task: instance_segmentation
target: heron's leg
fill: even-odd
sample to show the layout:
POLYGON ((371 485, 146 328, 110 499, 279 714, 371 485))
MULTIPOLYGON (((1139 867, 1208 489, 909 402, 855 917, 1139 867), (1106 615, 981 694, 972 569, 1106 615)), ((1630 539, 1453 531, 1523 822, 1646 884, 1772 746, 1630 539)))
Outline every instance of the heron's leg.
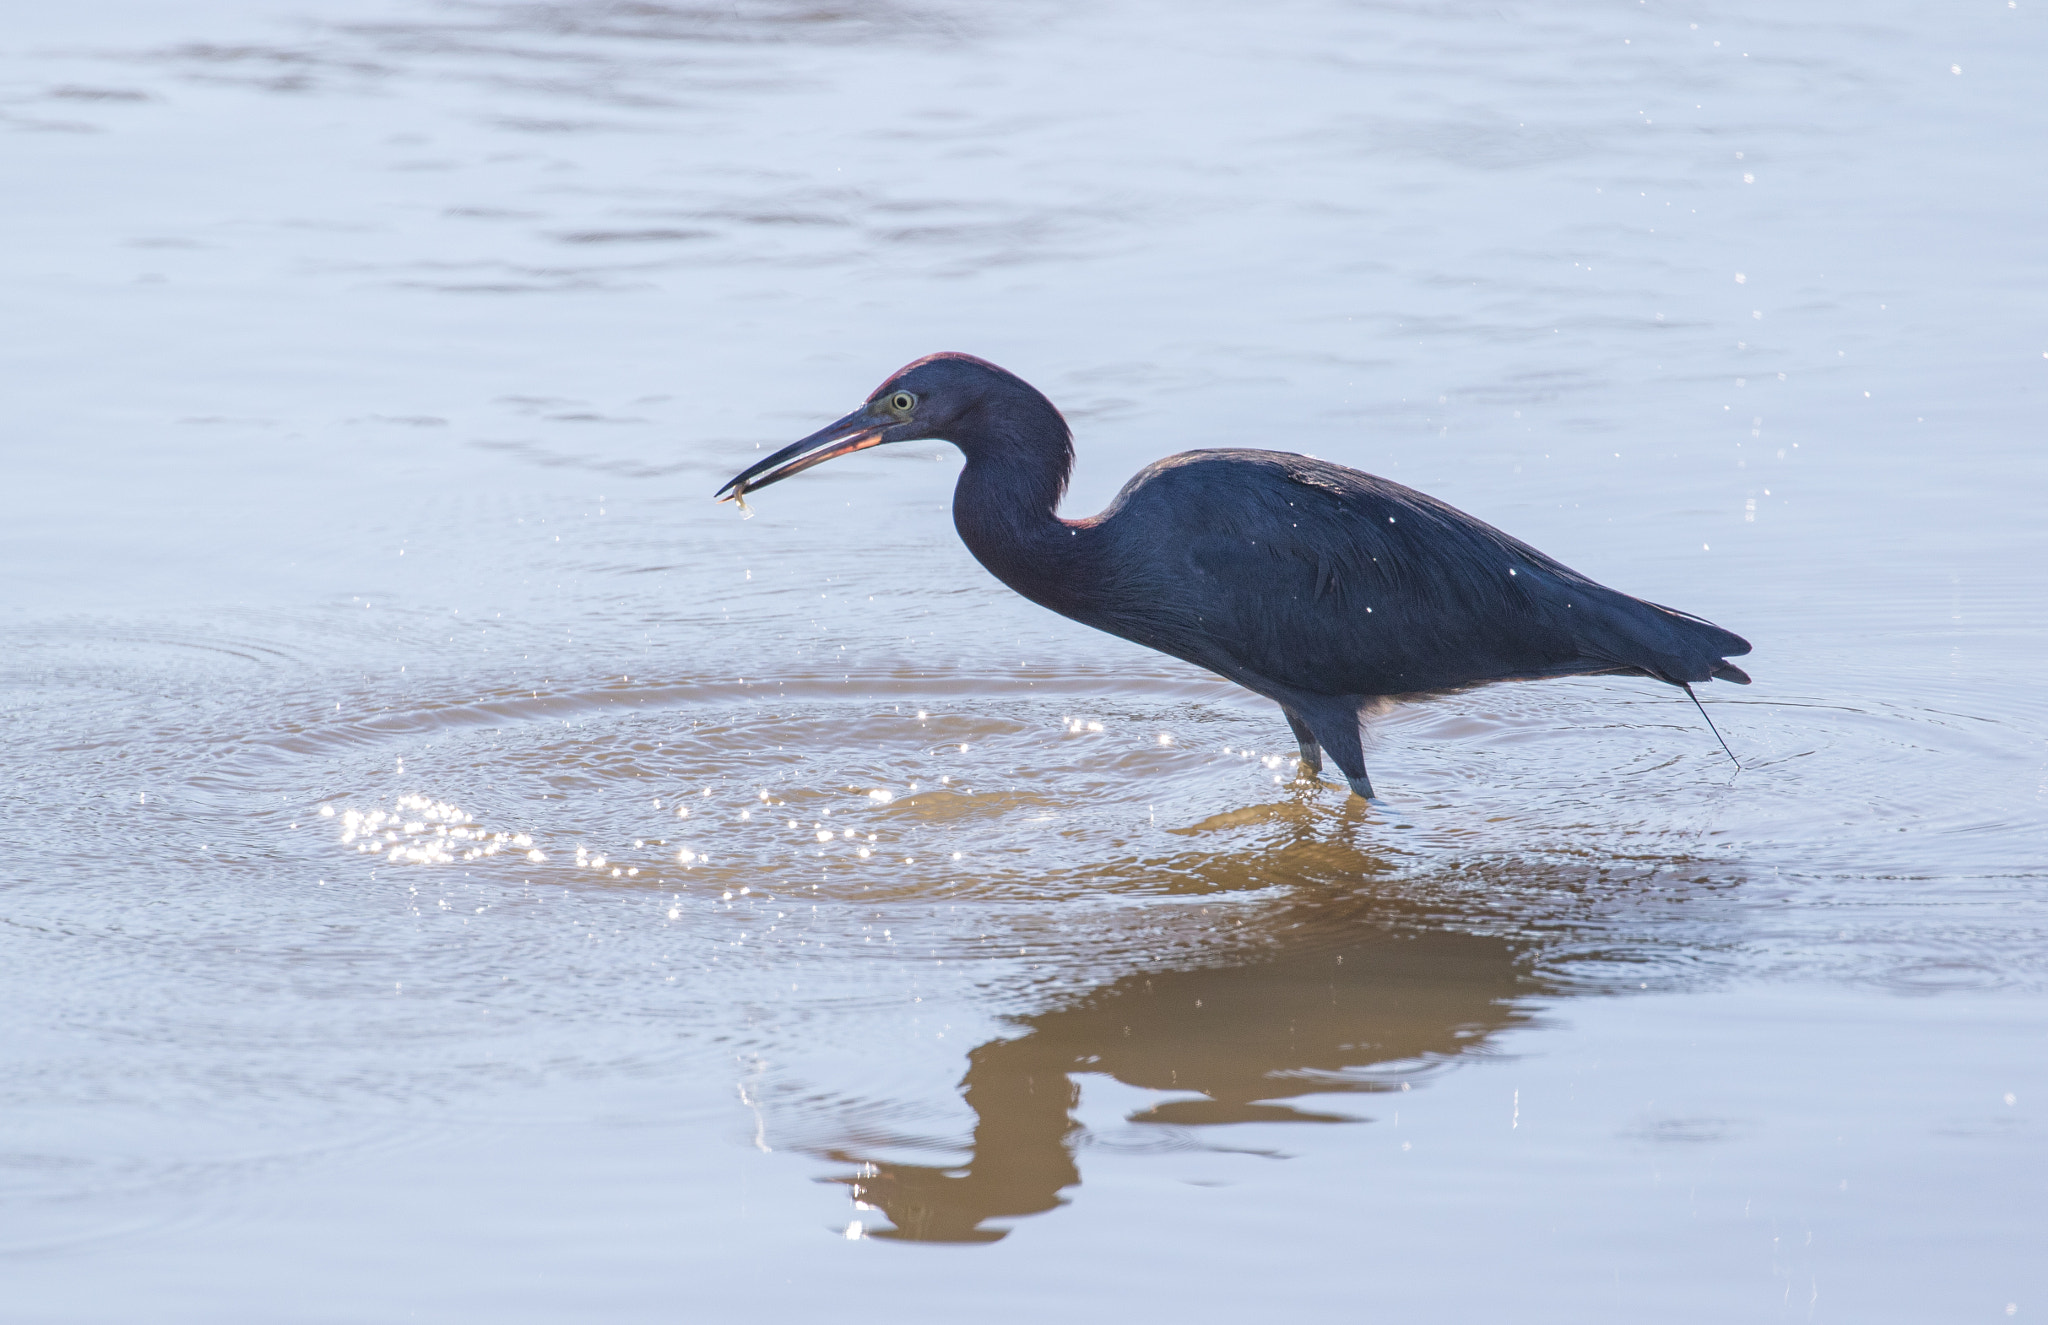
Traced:
POLYGON ((1371 696, 1310 696, 1305 703, 1297 702, 1300 715, 1288 710, 1289 719, 1306 750, 1308 740, 1313 740, 1343 774, 1352 792, 1370 802, 1378 800, 1365 766, 1360 713, 1372 702, 1371 696))
POLYGON ((1282 709, 1299 746, 1300 764, 1298 776, 1314 779, 1322 770, 1322 752, 1317 738, 1301 717, 1290 710, 1282 709))

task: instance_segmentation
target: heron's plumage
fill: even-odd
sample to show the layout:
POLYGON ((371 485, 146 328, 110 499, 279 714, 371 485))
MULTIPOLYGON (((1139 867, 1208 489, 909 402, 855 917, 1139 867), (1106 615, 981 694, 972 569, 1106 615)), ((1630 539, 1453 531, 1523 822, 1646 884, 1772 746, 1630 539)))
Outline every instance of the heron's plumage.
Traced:
POLYGON ((1449 690, 1494 681, 1623 671, 1678 684, 1707 681, 1726 654, 1747 652, 1747 642, 1705 622, 1606 588, 1495 528, 1402 484, 1306 456, 1266 451, 1218 449, 1177 454, 1142 470, 1092 524, 1105 535, 1098 558, 1149 584, 1152 594, 1134 633, 1096 619, 1092 623, 1193 661, 1219 654, 1237 670, 1317 693, 1385 696, 1449 690))
POLYGON ((1602 586, 1480 520, 1399 483, 1308 456, 1263 450, 1198 449, 1146 466, 1097 516, 1071 521, 1056 514, 1074 461, 1071 432, 1051 402, 1019 377, 973 356, 939 353, 892 373, 861 410, 751 468, 726 486, 735 495, 875 441, 944 438, 967 458, 953 499, 956 528, 973 555, 996 577, 1029 599, 1083 623, 1208 668, 1282 704, 1309 758, 1319 742, 1367 795, 1359 716, 1385 698, 1448 691, 1491 682, 1595 674, 1637 675, 1682 686, 1717 678, 1747 683, 1750 678, 1726 658, 1749 652, 1746 640, 1709 622, 1602 586))

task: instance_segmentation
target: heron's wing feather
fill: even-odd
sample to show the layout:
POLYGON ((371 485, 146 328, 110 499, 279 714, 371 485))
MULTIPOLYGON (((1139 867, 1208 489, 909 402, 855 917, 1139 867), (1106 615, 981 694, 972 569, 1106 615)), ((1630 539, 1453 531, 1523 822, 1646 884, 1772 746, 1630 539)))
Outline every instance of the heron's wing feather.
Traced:
POLYGON ((1708 679, 1724 656, 1749 650, 1740 638, 1707 623, 1607 589, 1480 521, 1402 485, 1301 456, 1268 452, 1191 452, 1147 469, 1116 503, 1126 566, 1147 568, 1152 584, 1126 586, 1152 596, 1156 626, 1186 632, 1180 641, 1144 640, 1187 658, 1207 646, 1227 668, 1319 693, 1388 694, 1448 689, 1486 681, 1605 672, 1633 672, 1675 682, 1708 679))

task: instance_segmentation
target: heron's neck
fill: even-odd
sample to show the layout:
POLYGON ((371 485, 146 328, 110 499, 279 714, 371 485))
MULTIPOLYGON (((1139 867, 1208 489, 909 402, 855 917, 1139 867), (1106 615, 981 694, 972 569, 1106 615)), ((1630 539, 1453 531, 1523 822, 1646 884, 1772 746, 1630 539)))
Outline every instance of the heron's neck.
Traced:
POLYGON ((956 486, 953 509, 956 528, 971 553, 998 579, 1033 601, 1063 613, 1082 606, 1091 579, 1082 565, 1093 548, 1088 524, 1061 520, 1056 512, 1071 468, 1071 449, 1062 428, 1060 436, 1001 438, 963 448, 968 459, 956 486))

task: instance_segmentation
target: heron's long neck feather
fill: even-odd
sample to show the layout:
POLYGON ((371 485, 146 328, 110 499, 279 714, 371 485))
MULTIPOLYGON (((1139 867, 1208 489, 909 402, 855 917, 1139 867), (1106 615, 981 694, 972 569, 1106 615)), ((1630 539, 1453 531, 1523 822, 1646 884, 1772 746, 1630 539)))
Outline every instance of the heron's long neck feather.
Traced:
POLYGON ((1071 441, 1063 420, 1047 406, 1048 418, 1001 416, 961 442, 967 461, 956 487, 953 510, 956 527, 964 543, 982 565, 1017 592, 1053 610, 1069 613, 1086 605, 1091 580, 1085 561, 1094 548, 1087 523, 1063 521, 1056 513, 1072 467, 1071 441))

